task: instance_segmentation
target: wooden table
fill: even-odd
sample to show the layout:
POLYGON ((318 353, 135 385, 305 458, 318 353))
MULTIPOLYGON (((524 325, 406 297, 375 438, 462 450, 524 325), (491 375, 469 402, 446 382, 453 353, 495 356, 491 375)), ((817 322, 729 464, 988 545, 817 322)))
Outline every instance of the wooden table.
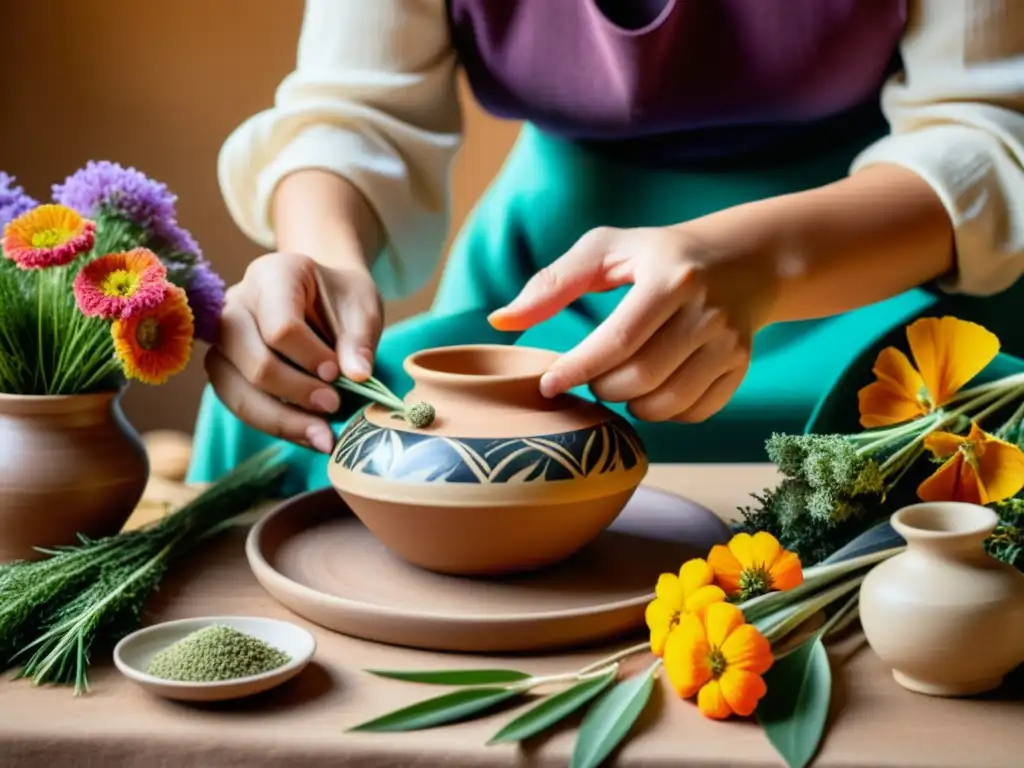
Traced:
MULTIPOLYGON (((320 643, 315 663, 291 684, 252 700, 213 706, 187 706, 151 698, 124 680, 101 659, 92 673, 93 693, 77 700, 67 688, 37 689, 24 682, 0 683, 0 767, 5 768, 198 768, 296 766, 303 768, 447 766, 453 768, 492 766, 566 766, 575 732, 561 731, 521 746, 483 746, 509 714, 431 731, 391 735, 345 733, 346 728, 437 691, 375 678, 361 671, 366 668, 427 668, 481 666, 480 658, 412 651, 365 642, 318 629, 289 614, 265 594, 248 571, 243 554, 244 528, 223 538, 165 585, 148 621, 232 612, 288 618, 311 627, 320 643)), ((865 645, 856 637, 830 651, 835 671, 835 722, 816 765, 825 767, 1021 768, 1024 764, 1024 689, 1021 680, 982 700, 963 701, 928 698, 903 691, 865 645)), ((652 706, 616 762, 620 766, 730 768, 774 767, 782 765, 756 725, 745 722, 718 723, 704 720, 690 702, 680 702, 662 682, 652 706)), ((773 483, 772 468, 758 465, 652 467, 649 483, 686 495, 729 517, 749 494, 773 483)), ((488 666, 506 663, 540 674, 571 670, 604 655, 604 651, 515 660, 487 659, 488 666)), ((171 497, 184 491, 156 483, 149 495, 171 497)), ((137 522, 160 512, 151 505, 140 508, 137 522)))

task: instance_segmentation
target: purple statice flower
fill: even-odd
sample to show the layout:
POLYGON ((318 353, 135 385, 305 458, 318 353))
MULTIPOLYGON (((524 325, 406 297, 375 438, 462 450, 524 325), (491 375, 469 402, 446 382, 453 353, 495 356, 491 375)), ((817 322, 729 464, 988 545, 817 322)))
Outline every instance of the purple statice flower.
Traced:
POLYGON ((160 222, 152 231, 152 236, 156 250, 173 254, 180 254, 191 255, 197 258, 202 258, 202 252, 196 240, 188 230, 182 227, 174 220, 160 222))
POLYGON ((52 186, 54 202, 70 207, 85 217, 96 218, 104 207, 108 207, 134 223, 154 233, 177 227, 175 205, 177 198, 164 184, 153 180, 134 168, 125 168, 116 163, 105 161, 90 161, 81 169, 67 178, 64 183, 52 186))
POLYGON ((16 179, 0 170, 0 231, 8 223, 24 213, 37 207, 39 203, 25 193, 22 187, 16 184, 16 179))
POLYGON ((209 343, 215 343, 217 335, 220 315, 223 308, 225 297, 225 282, 212 268, 211 264, 206 259, 201 259, 191 269, 185 286, 186 296, 195 319, 195 333, 196 337, 209 343))

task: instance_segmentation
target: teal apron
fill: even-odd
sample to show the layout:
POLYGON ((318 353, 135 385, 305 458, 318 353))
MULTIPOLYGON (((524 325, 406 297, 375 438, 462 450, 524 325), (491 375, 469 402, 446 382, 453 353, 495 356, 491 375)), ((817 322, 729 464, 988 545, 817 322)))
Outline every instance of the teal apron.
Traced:
MULTIPOLYGON (((675 224, 743 203, 824 185, 846 176, 851 160, 874 136, 793 162, 709 171, 669 171, 625 165, 526 126, 500 173, 472 213, 453 248, 431 310, 387 329, 379 346, 376 375, 400 395, 412 386, 401 365, 407 354, 428 347, 474 343, 518 344, 567 351, 606 318, 626 290, 587 296, 547 322, 521 334, 498 333, 486 323, 487 314, 510 301, 534 272, 559 257, 584 233, 598 226, 633 227, 675 224)), ((901 337, 903 325, 921 314, 953 314, 984 323, 1008 344, 1012 333, 1019 353, 1023 324, 1011 322, 1013 290, 992 299, 953 298, 924 287, 834 318, 774 325, 756 335, 749 373, 727 407, 706 422, 691 425, 635 423, 653 462, 764 462, 764 441, 773 432, 803 432, 810 422, 816 430, 857 429, 856 389, 870 380, 870 365, 880 340, 893 333, 901 337), (838 384, 833 397, 825 397, 838 384)), ((207 387, 202 400, 195 433, 190 481, 211 482, 252 454, 278 441, 239 422, 207 387)), ((291 493, 327 486, 327 455, 289 445, 291 471, 287 490, 291 493)), ((340 426, 361 403, 349 397, 335 421, 340 426)), ((1019 361, 1003 356, 1002 367, 1019 371, 1019 361)), ((630 419, 621 404, 610 406, 630 419)))

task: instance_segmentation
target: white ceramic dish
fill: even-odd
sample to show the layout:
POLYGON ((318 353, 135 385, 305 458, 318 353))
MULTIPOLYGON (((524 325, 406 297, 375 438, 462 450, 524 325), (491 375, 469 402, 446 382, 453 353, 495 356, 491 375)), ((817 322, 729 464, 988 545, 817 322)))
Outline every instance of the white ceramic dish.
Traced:
POLYGON ((309 631, 289 622, 267 618, 236 616, 213 616, 171 621, 144 628, 122 639, 115 647, 113 657, 117 669, 128 678, 151 693, 169 699, 198 702, 210 702, 244 698, 276 687, 296 676, 308 665, 316 650, 316 641, 309 631), (147 674, 145 670, 156 653, 194 632, 213 625, 228 626, 265 642, 288 654, 291 660, 285 665, 266 673, 225 681, 198 683, 166 680, 147 674))

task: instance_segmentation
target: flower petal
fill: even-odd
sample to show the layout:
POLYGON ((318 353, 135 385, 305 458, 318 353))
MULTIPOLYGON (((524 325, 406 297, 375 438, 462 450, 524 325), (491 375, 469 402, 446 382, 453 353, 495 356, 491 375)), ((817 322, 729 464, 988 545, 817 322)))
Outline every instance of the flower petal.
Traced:
POLYGON ((962 453, 958 451, 918 487, 917 494, 922 501, 934 502, 941 501, 963 501, 971 503, 980 503, 980 495, 977 477, 972 467, 965 461, 962 453))
POLYGON ((730 603, 714 603, 708 606, 704 614, 707 641, 712 648, 719 648, 734 630, 745 623, 744 615, 738 607, 730 603))
POLYGON ((754 556, 753 537, 747 533, 738 533, 732 537, 727 546, 743 569, 747 569, 754 565, 754 556))
POLYGON ((769 570, 772 581, 772 588, 779 591, 784 591, 792 589, 803 583, 803 574, 801 561, 796 553, 784 550, 769 570))
POLYGON ((986 434, 981 440, 981 449, 977 451, 979 471, 979 483, 984 489, 984 503, 988 504, 1004 500, 1016 495, 1024 486, 1024 454, 1017 446, 986 434))
POLYGON ((745 670, 728 668, 718 680, 721 693, 729 708, 736 714, 744 717, 752 714, 756 708, 760 699, 767 693, 767 687, 762 677, 758 674, 745 670))
POLYGON ((714 545, 711 550, 708 557, 708 562, 714 572, 716 584, 729 594, 734 594, 740 592, 740 580, 742 572, 742 566, 730 549, 724 545, 714 545))
POLYGON ((907 337, 912 354, 925 385, 936 406, 942 405, 989 364, 999 352, 1000 344, 997 337, 981 325, 947 316, 940 318, 921 318, 907 327, 907 337))
POLYGON ((709 585, 700 588, 691 594, 687 596, 685 604, 685 611, 692 613, 698 613, 704 610, 708 606, 715 603, 726 601, 726 594, 720 587, 713 585, 709 585))
POLYGON ((724 695, 718 680, 711 680, 701 688, 698 694, 697 705, 700 712, 709 719, 724 720, 733 714, 724 695))
POLYGON ((714 572, 710 565, 702 558, 694 558, 684 563, 678 572, 683 596, 690 595, 702 587, 714 583, 714 572))
POLYGON ((667 607, 677 611, 682 609, 684 603, 685 595, 681 584, 678 578, 673 574, 661 574, 656 584, 655 592, 656 598, 666 604, 667 607))
POLYGON ((650 638, 651 650, 654 655, 659 656, 663 655, 665 642, 672 627, 672 622, 677 613, 663 601, 658 598, 649 603, 645 611, 645 620, 650 632, 650 638))
POLYGON ((769 533, 763 531, 759 531, 753 535, 751 540, 752 558, 752 564, 756 567, 762 567, 769 569, 782 552, 781 546, 776 538, 769 533))
POLYGON ((905 355, 896 348, 888 347, 880 351, 873 368, 877 380, 858 391, 858 399, 861 425, 866 428, 872 428, 905 422, 924 414, 927 410, 918 398, 924 386, 924 381, 905 355))
POLYGON ((938 458, 946 458, 957 452, 959 448, 968 438, 953 433, 945 432, 933 432, 924 437, 923 444, 925 448, 938 458))
POLYGON ((701 687, 710 680, 712 675, 709 660, 710 650, 704 625, 694 614, 686 614, 681 617, 679 625, 669 635, 664 648, 664 666, 668 680, 680 698, 689 698, 697 694, 701 687))
POLYGON ((738 669, 760 675, 765 673, 773 664, 773 658, 769 641, 752 625, 744 624, 733 630, 719 648, 725 658, 727 670, 738 669))

